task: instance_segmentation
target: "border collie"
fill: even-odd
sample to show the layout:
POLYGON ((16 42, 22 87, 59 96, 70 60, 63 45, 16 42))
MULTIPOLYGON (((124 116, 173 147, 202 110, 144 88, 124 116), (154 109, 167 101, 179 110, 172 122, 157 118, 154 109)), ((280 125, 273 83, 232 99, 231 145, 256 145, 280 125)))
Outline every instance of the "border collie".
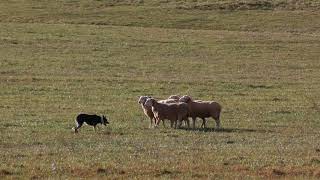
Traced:
POLYGON ((100 116, 93 114, 80 114, 76 117, 75 124, 76 122, 76 127, 73 128, 74 132, 77 133, 79 128, 83 125, 84 122, 89 125, 92 126, 96 132, 96 125, 100 123, 101 124, 107 126, 105 125, 109 124, 108 120, 104 115, 100 116))

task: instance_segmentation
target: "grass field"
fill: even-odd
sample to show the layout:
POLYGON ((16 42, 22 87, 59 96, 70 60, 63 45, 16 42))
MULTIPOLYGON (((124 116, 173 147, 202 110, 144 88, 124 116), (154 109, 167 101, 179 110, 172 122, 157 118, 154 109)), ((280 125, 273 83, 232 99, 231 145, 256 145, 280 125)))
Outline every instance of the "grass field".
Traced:
POLYGON ((277 178, 318 179, 320 174, 320 2, 316 0, 306 1, 259 0, 228 1, 224 0, 188 1, 169 0, 165 1, 77 0, 58 1, 40 0, 2 0, 0 7, 0 178, 64 179, 69 178, 107 178, 166 179, 170 178, 187 179, 195 178, 220 179, 244 179, 277 178), (223 130, 214 131, 215 123, 211 118, 207 129, 175 129, 160 127, 156 129, 148 129, 149 121, 144 115, 137 101, 139 95, 151 95, 163 100, 171 94, 188 94, 196 99, 215 100, 223 106, 221 121, 223 130), (109 119, 111 124, 94 132, 91 127, 84 126, 76 136, 72 131, 75 117, 80 112, 104 113, 109 119))

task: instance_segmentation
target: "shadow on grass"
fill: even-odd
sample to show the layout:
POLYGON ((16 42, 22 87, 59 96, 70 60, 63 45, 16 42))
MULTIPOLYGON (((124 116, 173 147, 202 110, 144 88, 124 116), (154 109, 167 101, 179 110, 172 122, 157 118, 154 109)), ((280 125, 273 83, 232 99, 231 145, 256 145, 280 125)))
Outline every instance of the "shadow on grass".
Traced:
POLYGON ((269 133, 274 132, 270 130, 256 129, 240 128, 223 128, 219 129, 211 128, 198 128, 192 129, 194 128, 187 128, 184 127, 180 128, 180 129, 188 131, 192 131, 209 132, 222 132, 231 133, 235 132, 242 133, 246 133, 250 132, 257 133, 269 133))

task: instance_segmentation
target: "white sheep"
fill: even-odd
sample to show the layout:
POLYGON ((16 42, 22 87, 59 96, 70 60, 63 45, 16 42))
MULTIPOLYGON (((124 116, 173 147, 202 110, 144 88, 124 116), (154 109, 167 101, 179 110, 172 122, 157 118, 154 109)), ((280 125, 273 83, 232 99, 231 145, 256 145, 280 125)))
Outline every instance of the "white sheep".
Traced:
MULTIPOLYGON (((158 100, 158 102, 163 103, 178 103, 180 98, 180 96, 176 95, 172 95, 167 98, 169 99, 162 100, 158 100)), ((183 122, 184 126, 187 125, 189 129, 189 120, 188 118, 184 121, 183 122)), ((165 124, 164 120, 163 123, 164 124, 165 124)))
POLYGON ((200 126, 206 128, 206 122, 205 118, 211 117, 215 120, 217 129, 220 129, 220 115, 222 108, 220 104, 216 102, 212 101, 195 101, 189 96, 182 96, 179 100, 179 102, 183 102, 187 103, 189 108, 189 112, 188 116, 192 118, 193 122, 193 128, 195 128, 195 121, 197 117, 201 118, 203 121, 202 125, 200 126))
POLYGON ((172 95, 167 98, 169 99, 174 99, 178 101, 180 98, 180 96, 178 95, 172 95))
MULTIPOLYGON (((167 100, 162 100, 157 102, 171 103, 175 103, 179 102, 180 96, 178 95, 170 95, 167 100)), ((184 125, 187 125, 189 129, 189 119, 185 119, 187 120, 183 121, 184 125)))
MULTIPOLYGON (((141 106, 141 108, 142 108, 145 115, 150 119, 150 123, 149 128, 152 128, 154 126, 155 120, 154 115, 152 111, 152 108, 149 106, 145 106, 145 103, 148 98, 153 98, 150 96, 139 96, 139 98, 138 102, 141 106)), ((158 102, 167 103, 178 102, 178 100, 172 99, 167 99, 165 100, 161 100, 158 102)), ((163 126, 165 126, 165 122, 163 120, 163 126)))
POLYGON ((185 103, 164 103, 158 102, 154 99, 149 97, 145 103, 145 107, 146 106, 152 107, 152 111, 154 115, 156 121, 155 125, 158 126, 161 120, 164 121, 164 119, 167 119, 171 121, 171 127, 177 128, 177 122, 179 122, 179 127, 183 120, 187 120, 188 116, 188 105, 185 103))
POLYGON ((176 99, 166 99, 164 100, 160 100, 157 102, 164 103, 176 103, 180 101, 176 99))
POLYGON ((154 115, 152 111, 152 108, 148 106, 146 106, 144 105, 148 98, 152 98, 149 96, 140 96, 138 102, 141 106, 141 108, 142 108, 145 115, 150 119, 150 123, 149 128, 152 128, 154 124, 154 115))

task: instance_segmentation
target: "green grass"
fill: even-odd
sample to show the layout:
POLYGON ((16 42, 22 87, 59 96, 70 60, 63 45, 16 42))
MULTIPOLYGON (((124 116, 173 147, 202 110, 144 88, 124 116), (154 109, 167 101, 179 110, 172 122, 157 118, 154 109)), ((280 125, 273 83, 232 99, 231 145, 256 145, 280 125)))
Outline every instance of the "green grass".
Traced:
POLYGON ((270 6, 249 5, 251 1, 244 1, 244 5, 235 1, 150 1, 38 1, 0 1, 0 140, 0 178, 158 178, 162 179, 173 178, 185 179, 198 178, 274 178, 278 177, 315 179, 320 177, 320 123, 320 72, 319 55, 320 50, 319 3, 315 1, 272 1, 270 6), (210 118, 208 130, 193 130, 164 128, 148 129, 149 123, 137 102, 139 95, 150 95, 163 99, 172 94, 188 94, 197 99, 215 100, 223 106, 221 131, 214 131, 215 123, 210 118), (90 112, 108 115, 111 124, 95 132, 88 126, 82 127, 76 136, 71 129, 74 125, 74 119, 79 112, 90 112))

